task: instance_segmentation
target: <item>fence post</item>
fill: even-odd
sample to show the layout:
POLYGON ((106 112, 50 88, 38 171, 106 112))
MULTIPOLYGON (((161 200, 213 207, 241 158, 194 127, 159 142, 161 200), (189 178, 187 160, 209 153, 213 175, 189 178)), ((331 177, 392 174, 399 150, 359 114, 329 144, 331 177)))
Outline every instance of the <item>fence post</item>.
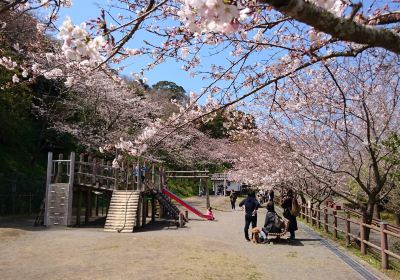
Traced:
POLYGON ((350 232, 350 213, 348 212, 346 212, 345 225, 346 242, 346 246, 350 246, 350 234, 349 236, 350 232))
POLYGON ((69 166, 70 172, 69 177, 68 196, 68 203, 66 206, 66 210, 65 212, 67 213, 66 218, 66 222, 64 223, 68 226, 72 226, 72 221, 73 199, 74 194, 73 187, 74 189, 75 171, 75 153, 71 151, 70 156, 70 161, 69 166))
POLYGON ((364 242, 365 236, 365 228, 363 223, 361 219, 360 224, 360 249, 362 254, 366 254, 366 246, 364 242))
POLYGON ((78 173, 79 171, 78 178, 78 184, 81 184, 83 180, 82 178, 83 166, 84 159, 84 155, 82 152, 79 157, 79 164, 78 173))
POLYGON ((117 190, 119 189, 119 177, 118 179, 119 173, 119 167, 115 167, 115 169, 113 166, 113 170, 114 174, 113 173, 114 179, 114 188, 112 189, 117 190))
POLYGON ((153 194, 151 201, 151 221, 153 222, 155 221, 156 211, 156 199, 154 195, 153 194))
POLYGON ((92 164, 93 162, 92 171, 93 176, 92 179, 92 185, 96 185, 96 181, 97 169, 97 162, 96 158, 93 158, 92 164))
POLYGON ((309 208, 307 204, 306 211, 306 222, 309 223, 309 208))
POLYGON ((319 206, 317 208, 317 225, 319 230, 321 225, 320 218, 320 214, 321 210, 319 206))
POLYGON ((381 243, 381 269, 388 269, 388 256, 385 250, 388 250, 388 238, 386 233, 384 232, 387 228, 387 223, 385 222, 380 222, 381 243))
POLYGON ((151 181, 154 187, 155 181, 155 165, 153 162, 152 166, 151 181))
POLYGON ((328 209, 324 208, 324 226, 325 232, 329 233, 327 232, 329 232, 328 223, 328 215, 327 210, 328 209))
POLYGON ((111 182, 109 178, 112 176, 113 170, 111 161, 107 161, 107 180, 106 178, 107 189, 110 189, 111 187, 111 182))
POLYGON ((314 226, 314 221, 315 223, 314 218, 314 212, 315 212, 312 205, 310 207, 310 212, 311 226, 314 226))
POLYGON ((136 169, 137 173, 137 187, 140 192, 142 189, 142 171, 141 169, 142 167, 140 163, 140 162, 139 158, 136 166, 137 170, 136 169))
POLYGON ((101 182, 98 184, 102 187, 104 187, 104 180, 103 175, 104 177, 104 172, 105 160, 103 159, 101 159, 100 164, 99 172, 100 176, 101 176, 99 181, 101 182))
POLYGON ((144 227, 146 225, 147 215, 147 200, 145 195, 143 195, 142 206, 141 204, 142 208, 141 212, 142 216, 141 227, 144 227))
POLYGON ((49 224, 49 214, 50 194, 51 189, 50 188, 51 181, 53 170, 53 158, 52 160, 53 155, 52 152, 48 152, 47 174, 46 182, 46 186, 45 205, 44 224, 46 226, 50 225, 49 224))
POLYGON ((86 167, 85 173, 87 174, 85 177, 85 184, 87 185, 91 185, 92 181, 92 170, 90 168, 90 164, 92 163, 93 159, 92 155, 89 154, 88 157, 87 165, 85 165, 86 167))
POLYGON ((337 239, 338 237, 338 233, 337 226, 338 228, 337 217, 337 212, 335 209, 333 212, 333 216, 334 222, 333 220, 334 230, 334 238, 337 239))

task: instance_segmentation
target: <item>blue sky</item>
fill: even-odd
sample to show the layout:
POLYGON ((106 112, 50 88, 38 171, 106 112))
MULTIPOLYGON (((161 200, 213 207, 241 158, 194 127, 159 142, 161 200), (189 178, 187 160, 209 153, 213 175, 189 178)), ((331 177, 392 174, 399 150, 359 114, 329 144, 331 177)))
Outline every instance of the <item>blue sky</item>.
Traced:
MULTIPOLYGON (((172 60, 171 60, 157 66, 152 70, 145 73, 145 77, 148 78, 148 84, 152 85, 159 81, 165 80, 174 82, 179 85, 183 86, 187 92, 192 91, 199 93, 202 87, 206 87, 211 81, 203 80, 198 77, 193 78, 189 76, 189 72, 183 71, 181 68, 182 64, 172 60)), ((98 4, 102 5, 106 4, 106 0, 97 1, 89 0, 75 0, 72 7, 67 9, 62 9, 59 14, 58 27, 67 16, 71 17, 74 24, 79 24, 92 18, 96 18, 100 14, 100 10, 98 4)), ((131 62, 134 62, 123 71, 123 74, 129 76, 131 72, 139 72, 143 66, 147 65, 151 61, 147 58, 144 57, 140 58, 136 58, 131 62)), ((132 48, 136 47, 142 43, 146 35, 140 33, 135 36, 134 40, 130 41, 127 46, 132 48)))

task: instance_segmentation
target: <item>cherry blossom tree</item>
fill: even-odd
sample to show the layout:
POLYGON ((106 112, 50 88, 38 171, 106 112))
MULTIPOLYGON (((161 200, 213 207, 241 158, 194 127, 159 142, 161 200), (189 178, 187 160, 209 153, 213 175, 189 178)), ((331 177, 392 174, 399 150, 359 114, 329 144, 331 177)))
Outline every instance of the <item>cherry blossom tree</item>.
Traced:
MULTIPOLYGON (((351 203, 358 206, 363 212, 363 221, 370 224, 375 205, 388 195, 392 189, 393 181, 390 175, 396 168, 396 163, 384 160, 394 152, 384 145, 392 133, 398 133, 400 128, 399 115, 399 81, 398 56, 375 50, 357 58, 357 63, 350 59, 331 61, 318 67, 309 68, 278 83, 271 89, 272 95, 258 94, 256 103, 259 109, 253 114, 265 120, 264 124, 259 126, 263 133, 285 145, 288 152, 282 154, 290 155, 290 159, 282 162, 288 169, 280 179, 295 177, 306 171, 322 186, 351 203)), ((259 162, 266 161, 267 156, 275 154, 270 152, 263 155, 259 162)), ((265 170, 280 175, 279 168, 274 172, 267 166, 265 170)))
MULTIPOLYGON (((392 131, 398 132, 398 98, 397 88, 399 43, 398 28, 399 16, 398 1, 374 1, 367 5, 357 4, 344 0, 281 0, 245 1, 191 0, 173 1, 161 0, 137 1, 115 0, 102 9, 98 18, 79 25, 66 18, 59 31, 60 48, 41 55, 28 55, 30 60, 21 64, 6 56, 1 57, 1 66, 17 71, 11 80, 16 83, 30 77, 45 75, 49 79, 64 79, 66 87, 75 87, 79 82, 78 76, 92 70, 108 72, 107 64, 123 65, 138 56, 150 56, 152 60, 140 73, 151 70, 158 64, 172 58, 181 63, 184 70, 213 81, 170 118, 152 121, 136 139, 122 139, 116 146, 134 155, 143 154, 163 142, 171 141, 172 146, 165 145, 171 151, 178 146, 180 151, 195 139, 203 139, 197 143, 209 143, 191 125, 209 121, 222 109, 232 110, 244 107, 259 121, 256 144, 259 149, 248 149, 260 165, 244 160, 237 161, 237 172, 254 169, 247 180, 267 183, 272 173, 276 175, 275 182, 284 179, 292 183, 310 176, 324 186, 318 190, 314 187, 307 191, 314 196, 325 193, 326 188, 361 208, 364 213, 364 222, 370 222, 374 206, 386 195, 385 191, 393 165, 381 159, 389 152, 382 144, 392 131), (220 57, 229 53, 225 60, 208 63, 210 67, 202 67, 203 54, 220 57), (140 47, 133 48, 129 45, 141 31, 149 35, 140 47), (258 143, 268 143, 273 138, 274 147, 284 146, 276 150, 267 149, 258 143), (210 96, 206 106, 200 106, 197 101, 206 94, 210 96), (263 166, 261 162, 267 162, 268 155, 273 155, 275 165, 263 166), (357 190, 349 190, 349 184, 356 184, 357 190)), ((14 1, 15 5, 7 10, 18 13, 19 5, 28 1, 14 1)), ((244 145, 251 146, 253 134, 240 140, 244 145)))

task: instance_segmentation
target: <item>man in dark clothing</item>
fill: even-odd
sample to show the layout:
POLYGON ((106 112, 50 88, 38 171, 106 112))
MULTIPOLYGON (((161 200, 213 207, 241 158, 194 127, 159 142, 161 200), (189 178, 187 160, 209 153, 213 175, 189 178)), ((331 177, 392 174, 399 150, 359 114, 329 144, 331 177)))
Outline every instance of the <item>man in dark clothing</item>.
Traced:
POLYGON ((250 241, 248 230, 251 222, 253 228, 257 226, 257 211, 260 205, 258 201, 256 200, 254 192, 249 192, 248 197, 243 200, 239 203, 239 207, 245 207, 245 224, 244 228, 245 240, 250 241))
POLYGON ((294 238, 295 240, 295 231, 298 230, 296 216, 294 216, 291 214, 292 204, 293 199, 295 199, 293 195, 293 192, 290 188, 287 192, 287 196, 285 198, 282 203, 282 208, 284 209, 283 216, 289 220, 289 227, 288 229, 290 233, 290 235, 289 239, 293 240, 294 238))
POLYGON ((232 210, 235 210, 235 206, 237 197, 235 192, 233 189, 230 194, 230 199, 232 210))
POLYGON ((274 192, 275 191, 271 190, 269 192, 269 201, 274 202, 274 192))

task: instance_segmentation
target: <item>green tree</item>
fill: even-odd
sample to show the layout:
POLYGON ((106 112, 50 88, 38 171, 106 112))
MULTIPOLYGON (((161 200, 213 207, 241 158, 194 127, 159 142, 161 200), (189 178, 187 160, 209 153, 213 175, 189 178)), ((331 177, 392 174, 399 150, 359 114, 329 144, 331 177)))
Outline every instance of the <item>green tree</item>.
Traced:
POLYGON ((189 99, 184 88, 183 87, 178 85, 173 82, 169 81, 160 81, 153 85, 152 89, 159 94, 162 95, 166 96, 169 100, 174 99, 181 103, 181 104, 185 104, 187 103, 189 99))
POLYGON ((390 211, 394 213, 396 218, 396 224, 400 226, 400 136, 395 132, 391 132, 387 140, 382 143, 388 149, 387 154, 384 160, 391 164, 395 166, 392 170, 388 175, 390 179, 390 185, 386 186, 386 190, 388 194, 386 199, 384 200, 386 208, 390 211))

